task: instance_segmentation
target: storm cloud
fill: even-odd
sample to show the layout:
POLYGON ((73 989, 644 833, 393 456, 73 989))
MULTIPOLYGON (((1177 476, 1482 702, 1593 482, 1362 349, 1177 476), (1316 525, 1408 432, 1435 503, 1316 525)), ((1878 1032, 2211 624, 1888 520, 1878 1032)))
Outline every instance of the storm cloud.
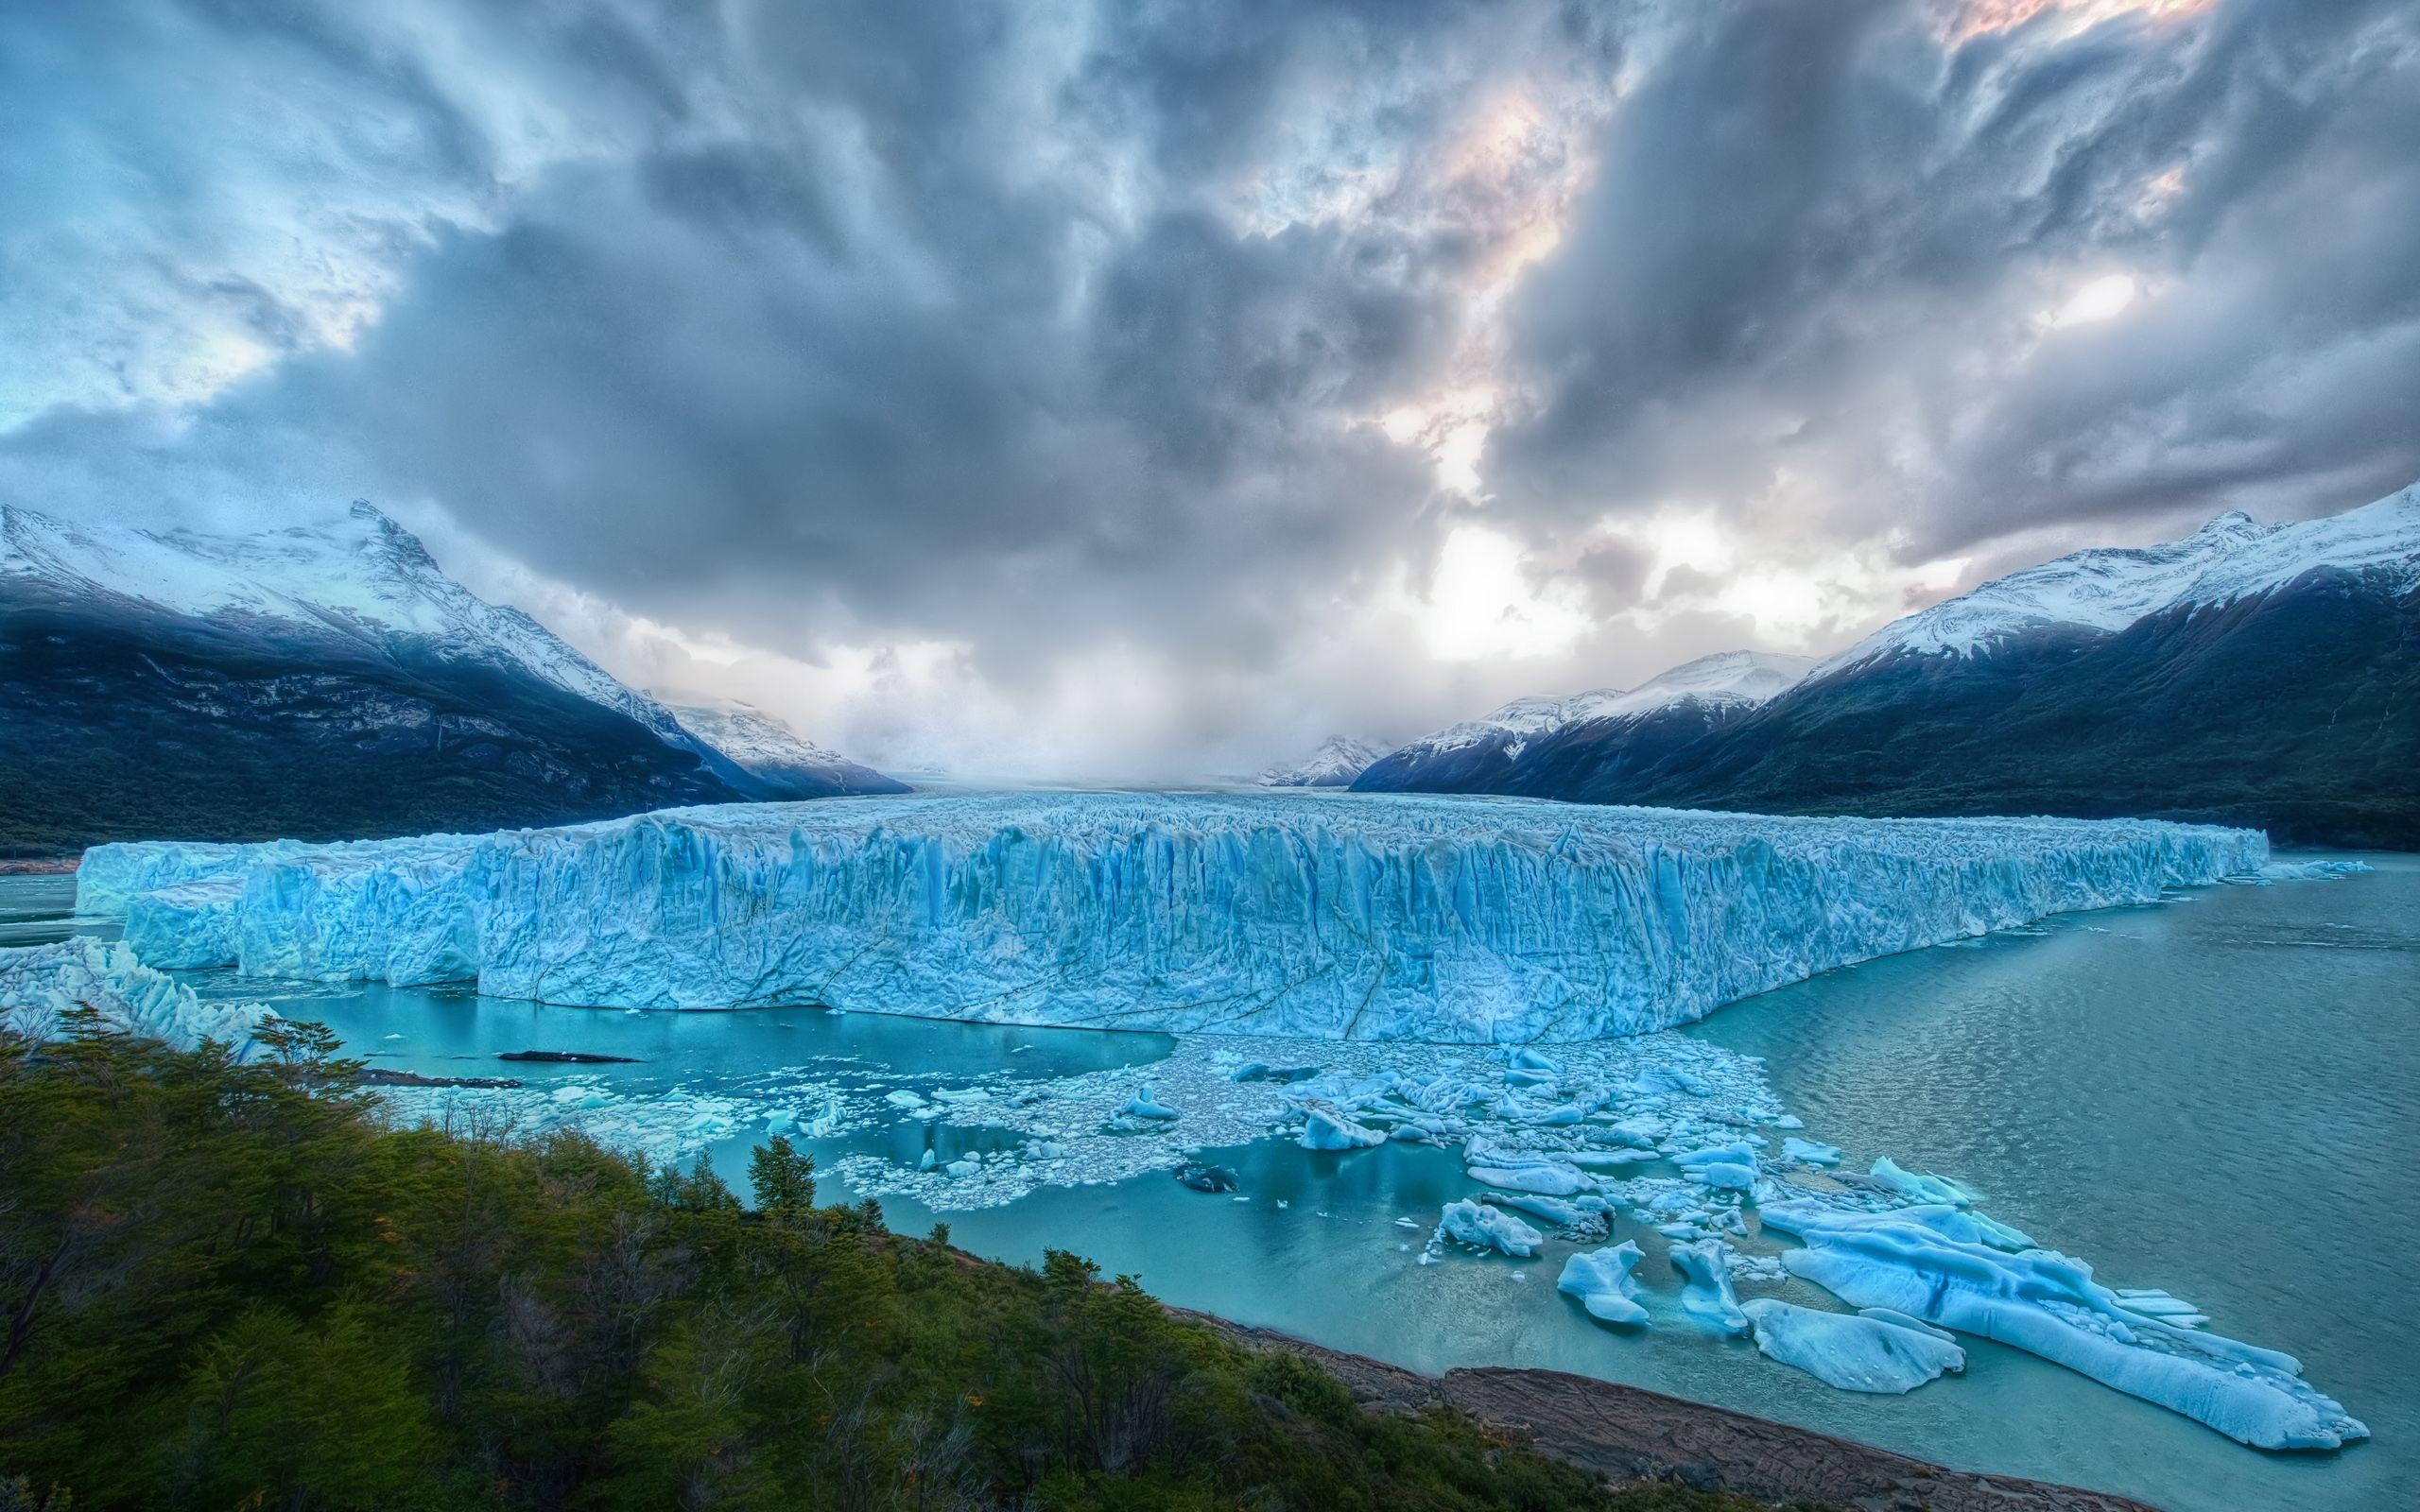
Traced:
POLYGON ((1251 768, 1331 730, 1401 738, 1521 693, 1633 682, 1685 657, 1733 645, 1823 651, 1982 574, 2090 541, 2152 539, 2234 506, 2276 519, 2346 508, 2420 476, 2420 22, 2408 5, 2229 3, 1245 4, 962 6, 405 2, 376 7, 193 2, 0 9, 0 496, 40 508, 269 523, 370 496, 416 527, 474 588, 523 603, 626 676, 673 694, 749 696, 874 763, 1044 775, 1147 777, 1251 768))

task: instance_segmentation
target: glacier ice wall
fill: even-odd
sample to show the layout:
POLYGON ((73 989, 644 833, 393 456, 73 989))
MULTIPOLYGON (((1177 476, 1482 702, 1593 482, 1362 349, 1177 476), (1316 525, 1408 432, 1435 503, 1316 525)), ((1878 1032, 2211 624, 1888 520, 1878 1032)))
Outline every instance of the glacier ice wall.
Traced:
POLYGON ((483 993, 557 1003, 667 1009, 800 1005, 994 1022, 1374 1040, 1507 1042, 1637 1033, 1701 1018, 1722 1004, 1841 965, 2075 910, 2135 902, 2258 868, 2268 852, 2259 833, 2145 821, 2031 819, 1878 820, 1749 816, 1451 797, 1010 794, 695 808, 559 829, 320 846, 114 845, 91 850, 79 877, 79 912, 126 917, 126 941, 154 965, 233 965, 251 974, 408 984, 474 979, 483 993))
POLYGON ((92 1008, 106 1029, 160 1039, 189 1050, 205 1038, 241 1046, 271 1012, 258 1003, 204 1003, 189 988, 145 964, 125 945, 80 937, 34 946, 0 949, 0 1030, 40 1040, 57 1037, 64 1015, 79 1006, 92 1008))

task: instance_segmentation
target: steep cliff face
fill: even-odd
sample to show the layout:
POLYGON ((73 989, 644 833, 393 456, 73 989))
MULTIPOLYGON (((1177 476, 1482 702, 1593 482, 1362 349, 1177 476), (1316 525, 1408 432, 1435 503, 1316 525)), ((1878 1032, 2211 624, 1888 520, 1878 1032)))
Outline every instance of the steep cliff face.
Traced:
POLYGON ((618 1006, 705 1008, 786 1004, 1009 1022, 1454 1042, 1589 1039, 1685 1023, 1728 1002, 1838 966, 2071 910, 2136 902, 2259 867, 2267 846, 2256 833, 2139 822, 1791 820, 1465 799, 1264 799, 1059 794, 694 809, 559 830, 315 847, 105 846, 86 857, 78 907, 127 916, 127 939, 147 962, 320 979, 474 980, 490 995, 618 1006))

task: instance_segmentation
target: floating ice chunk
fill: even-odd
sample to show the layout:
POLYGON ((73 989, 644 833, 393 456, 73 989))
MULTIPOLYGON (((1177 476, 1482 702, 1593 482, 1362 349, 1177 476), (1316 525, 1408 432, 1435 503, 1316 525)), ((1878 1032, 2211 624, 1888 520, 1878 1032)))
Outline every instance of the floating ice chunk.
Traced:
POLYGON ((1877 1157, 1871 1169, 1871 1177, 1884 1188, 1919 1203, 1945 1204, 1961 1209, 1971 1207, 1972 1196, 1948 1179, 1931 1174, 1908 1172, 1887 1157, 1877 1157))
POLYGON ((922 1152, 919 1158, 918 1164, 920 1170, 930 1171, 936 1168, 939 1163, 938 1154, 934 1148, 927 1146, 922 1152))
POLYGON ((1177 1111, 1163 1105, 1156 1100, 1152 1084, 1146 1082, 1141 1089, 1123 1108, 1122 1112, 1129 1117, 1157 1121, 1174 1121, 1180 1116, 1177 1111))
POLYGON ((1305 1124, 1298 1142, 1303 1148, 1311 1150, 1342 1151, 1373 1147, 1386 1143, 1388 1136, 1353 1121, 1335 1108, 1314 1105, 1305 1109, 1305 1124))
POLYGON ((925 1106, 925 1100, 904 1087, 883 1093, 882 1100, 894 1108, 912 1112, 925 1106))
POLYGON ((1840 1164, 1843 1153, 1837 1147, 1810 1140, 1793 1136, 1785 1138, 1783 1153, 1786 1159, 1813 1166, 1831 1167, 1840 1164))
POLYGON ((1634 1298, 1636 1285, 1631 1272, 1643 1257, 1634 1242, 1628 1241, 1592 1252, 1579 1251, 1569 1257, 1558 1281, 1559 1290, 1579 1299, 1588 1313, 1599 1321, 1619 1326, 1644 1326, 1649 1319, 1646 1311, 1634 1298))
POLYGON ((1472 1166, 1467 1173, 1473 1180, 1515 1191, 1551 1196, 1571 1196, 1587 1187, 1587 1178, 1577 1171, 1560 1164, 1535 1164, 1512 1168, 1485 1166, 1472 1166))
POLYGON ((34 946, 0 949, 0 1028, 36 1041, 57 1037, 61 1016, 80 1005, 95 1010, 103 1028, 157 1039, 189 1050, 205 1038, 244 1048, 259 1026, 277 1016, 258 1002, 201 1002, 190 988, 143 964, 127 945, 78 937, 34 946))
POLYGON ((1574 1151, 1566 1158, 1573 1165, 1589 1169, 1612 1169, 1633 1164, 1651 1162, 1659 1158, 1652 1150, 1622 1149, 1610 1151, 1597 1150, 1574 1151))
POLYGON ((1728 1246, 1717 1239, 1692 1243, 1674 1243, 1669 1249, 1669 1259, 1684 1278, 1683 1306, 1686 1312, 1728 1334, 1745 1333, 1750 1326, 1736 1295, 1730 1273, 1730 1252, 1728 1246))
POLYGON ((981 1172, 981 1164, 973 1159, 962 1158, 947 1163, 942 1169, 951 1176, 962 1177, 974 1176, 981 1172))
POLYGON ((2374 868, 2366 863, 2348 859, 2322 859, 2301 862, 2271 861, 2247 875, 2225 879, 2231 882, 2248 882, 2256 885, 2266 885, 2276 882, 2334 879, 2373 872, 2374 868))
POLYGON ((1838 1388, 1867 1393, 1901 1395, 1947 1372, 1963 1370, 1964 1353, 1948 1335, 1895 1313, 1879 1310, 1856 1315, 1807 1309, 1772 1297, 1757 1297, 1744 1304, 1741 1311, 1754 1328, 1757 1349, 1767 1356, 1801 1369, 1838 1388))
POLYGON ((1754 1147, 1745 1142, 1735 1142, 1728 1144, 1685 1152, 1673 1156, 1673 1161, 1699 1182, 1710 1188, 1746 1192, 1754 1188, 1760 1173, 1757 1153, 1754 1147))
POLYGON ((1634 1078, 1633 1091, 1644 1094, 1681 1092, 1698 1096, 1709 1095, 1712 1090, 1703 1078, 1688 1071, 1675 1067, 1654 1066, 1640 1073, 1634 1078))
POLYGON ((1562 1069, 1559 1063, 1531 1047, 1523 1047, 1514 1053, 1512 1063, 1514 1067, 1525 1071, 1545 1073, 1550 1075, 1559 1075, 1562 1069))
POLYGON ((1607 1125, 1604 1133, 1621 1143, 1637 1148, 1651 1148, 1657 1145, 1671 1126, 1667 1119, 1651 1114, 1636 1114, 1624 1117, 1607 1125))
POLYGON ((2129 1308, 2118 1295, 2094 1281, 2088 1264, 2041 1248, 2014 1253, 1991 1244, 1948 1238, 1936 1227, 1900 1212, 1853 1213, 1799 1201, 1764 1209, 1766 1223, 1798 1234, 1807 1247, 1784 1252, 1786 1267, 1860 1308, 1889 1308, 1960 1332, 1986 1336, 2042 1356, 2116 1388, 2195 1418, 2238 1441, 2264 1449, 2332 1449, 2368 1435, 2366 1426, 2301 1379, 2301 1365, 2289 1355, 2170 1323, 2129 1308))
POLYGON ((1478 1247, 1491 1247, 1516 1258, 1531 1258, 1543 1241, 1543 1234, 1512 1214, 1465 1198, 1444 1205, 1437 1235, 1478 1247))
POLYGON ((989 1090, 978 1088, 960 1089, 938 1089, 931 1094, 934 1101, 951 1105, 962 1105, 991 1100, 993 1094, 989 1090))
POLYGON ((1519 1193, 1486 1193, 1480 1199, 1495 1206, 1522 1211, 1545 1220, 1561 1229, 1603 1232, 1606 1223, 1606 1205, 1602 1198, 1588 1196, 1570 1201, 1546 1195, 1519 1193))

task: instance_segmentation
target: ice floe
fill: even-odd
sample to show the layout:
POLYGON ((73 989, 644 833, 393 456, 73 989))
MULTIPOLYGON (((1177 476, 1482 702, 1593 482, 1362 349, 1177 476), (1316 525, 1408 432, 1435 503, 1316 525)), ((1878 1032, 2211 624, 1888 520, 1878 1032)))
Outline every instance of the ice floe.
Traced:
POLYGON ((1754 1329, 1756 1345, 1765 1355, 1801 1369, 1838 1388, 1867 1393, 1902 1395, 1944 1374, 1962 1370, 1966 1357, 1950 1333, 1889 1310, 1874 1309, 1852 1314, 1806 1308, 1772 1297, 1757 1297, 1741 1308, 1754 1329))
POLYGON ((1634 1242, 1626 1241, 1590 1252, 1575 1251, 1567 1259, 1558 1282, 1558 1290, 1575 1297, 1598 1321, 1619 1326, 1645 1326, 1650 1315, 1635 1299, 1637 1285, 1631 1273, 1644 1256, 1634 1242))
POLYGON ((2244 1443, 2266 1449, 2330 1449, 2368 1435, 2365 1425, 2301 1379, 2301 1365, 2289 1355, 2208 1333, 2177 1321, 2164 1292, 2131 1293, 2145 1308, 2095 1280, 2090 1265, 2049 1249, 2010 1247, 1988 1231, 1962 1228, 1956 1210, 1858 1211, 1810 1198, 1765 1205, 1763 1223, 1796 1235, 1803 1245, 1781 1255, 1787 1269, 1861 1309, 1884 1308, 2028 1350, 2116 1388, 2187 1415, 2244 1443))

